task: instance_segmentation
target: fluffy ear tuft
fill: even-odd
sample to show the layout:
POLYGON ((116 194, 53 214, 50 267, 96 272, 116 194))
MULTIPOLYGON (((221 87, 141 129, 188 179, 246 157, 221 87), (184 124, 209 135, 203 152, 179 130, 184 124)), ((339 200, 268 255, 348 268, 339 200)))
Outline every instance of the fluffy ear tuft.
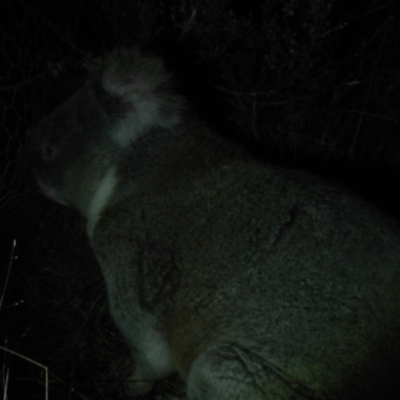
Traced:
POLYGON ((119 98, 126 107, 123 123, 124 127, 118 134, 117 141, 124 145, 154 127, 161 127, 171 129, 180 122, 184 103, 183 97, 175 93, 172 77, 165 70, 162 60, 154 56, 145 55, 137 48, 131 49, 117 49, 105 56, 102 62, 101 73, 101 82, 104 89, 109 95, 119 98))

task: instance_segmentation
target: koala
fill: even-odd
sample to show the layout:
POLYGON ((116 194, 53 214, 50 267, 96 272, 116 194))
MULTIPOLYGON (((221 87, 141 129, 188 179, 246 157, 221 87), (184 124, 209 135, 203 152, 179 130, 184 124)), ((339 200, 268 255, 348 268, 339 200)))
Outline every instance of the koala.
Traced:
POLYGON ((251 152, 208 128, 181 96, 160 58, 134 48, 114 50, 100 60, 82 89, 38 125, 27 138, 25 157, 41 192, 56 202, 73 207, 85 218, 88 236, 105 280, 111 314, 132 352, 134 369, 126 384, 126 392, 132 397, 149 392, 157 380, 177 372, 186 383, 188 400, 283 400, 372 398, 376 380, 400 365, 400 233, 397 223, 354 194, 313 174, 269 164, 254 157, 251 152))

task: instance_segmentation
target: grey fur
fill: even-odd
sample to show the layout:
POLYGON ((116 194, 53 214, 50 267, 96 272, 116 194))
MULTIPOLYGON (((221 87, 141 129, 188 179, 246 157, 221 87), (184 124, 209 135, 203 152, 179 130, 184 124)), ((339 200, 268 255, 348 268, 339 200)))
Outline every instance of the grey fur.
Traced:
POLYGON ((60 203, 75 206, 88 221, 88 234, 106 281, 111 312, 132 350, 135 365, 128 391, 132 396, 149 391, 155 381, 177 371, 187 382, 189 400, 254 400, 350 398, 357 393, 369 395, 371 380, 399 354, 400 234, 397 224, 359 198, 313 175, 263 164, 239 148, 212 132, 187 109, 160 60, 135 50, 115 50, 103 59, 94 75, 76 95, 42 122, 29 138, 27 146, 30 162, 37 180, 44 193, 60 203))

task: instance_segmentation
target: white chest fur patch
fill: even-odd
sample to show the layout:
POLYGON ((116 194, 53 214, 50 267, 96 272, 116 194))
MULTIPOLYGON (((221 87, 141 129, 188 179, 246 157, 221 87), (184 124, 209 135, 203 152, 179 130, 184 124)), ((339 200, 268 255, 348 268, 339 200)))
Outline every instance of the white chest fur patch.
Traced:
POLYGON ((90 238, 91 237, 99 218, 101 212, 107 205, 114 192, 114 189, 117 183, 116 168, 111 167, 105 174, 100 182, 96 191, 89 206, 88 213, 87 232, 90 238))

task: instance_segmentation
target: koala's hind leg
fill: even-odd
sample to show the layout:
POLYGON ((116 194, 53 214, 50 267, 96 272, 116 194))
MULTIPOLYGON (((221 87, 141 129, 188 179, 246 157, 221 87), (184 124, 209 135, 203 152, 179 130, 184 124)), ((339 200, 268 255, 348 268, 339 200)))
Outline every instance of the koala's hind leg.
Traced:
POLYGON ((244 347, 234 344, 222 344, 210 348, 199 355, 192 365, 187 382, 188 400, 195 400, 302 400, 311 398, 304 396, 293 389, 289 383, 276 368, 269 366, 263 359, 244 347))

